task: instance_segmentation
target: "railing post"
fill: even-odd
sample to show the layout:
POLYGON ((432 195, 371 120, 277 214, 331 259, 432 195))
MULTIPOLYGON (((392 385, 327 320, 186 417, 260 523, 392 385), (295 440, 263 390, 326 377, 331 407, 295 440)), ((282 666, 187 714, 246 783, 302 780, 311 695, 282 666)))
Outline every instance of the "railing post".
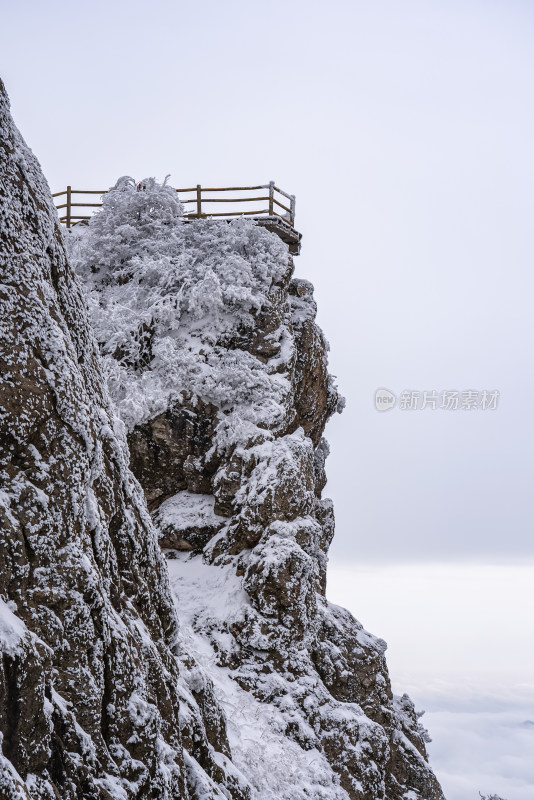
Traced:
POLYGON ((290 206, 291 211, 290 212, 290 223, 292 227, 294 227, 295 217, 295 210, 296 200, 295 195, 291 195, 290 206))
POLYGON ((201 204, 201 185, 197 185, 196 189, 197 193, 197 214, 200 219, 202 215, 201 204))
POLYGON ((274 214, 274 188, 275 184, 273 180, 269 184, 269 216, 273 216, 274 214))
POLYGON ((66 227, 69 228, 71 227, 71 188, 70 184, 67 188, 67 198, 66 221, 66 227))

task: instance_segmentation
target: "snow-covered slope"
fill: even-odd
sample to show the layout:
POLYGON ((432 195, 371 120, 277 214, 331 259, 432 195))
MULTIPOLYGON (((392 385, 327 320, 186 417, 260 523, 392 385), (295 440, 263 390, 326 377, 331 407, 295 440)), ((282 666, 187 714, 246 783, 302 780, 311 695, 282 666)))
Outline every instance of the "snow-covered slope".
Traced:
POLYGON ((328 445, 322 437, 328 417, 343 406, 327 370, 327 344, 315 321, 313 289, 309 282, 292 279, 292 264, 284 245, 272 234, 244 219, 230 223, 212 220, 184 221, 176 192, 149 179, 139 184, 124 177, 105 198, 104 206, 87 227, 77 227, 69 237, 70 256, 85 286, 111 395, 126 428, 132 468, 142 484, 167 552, 171 583, 187 651, 198 664, 188 672, 192 686, 200 664, 213 682, 214 694, 226 715, 229 744, 234 765, 249 783, 254 800, 319 798, 323 800, 442 800, 442 793, 426 761, 425 735, 409 698, 392 697, 384 654, 385 643, 366 632, 349 613, 325 600, 327 551, 334 531, 332 503, 322 498, 328 445))

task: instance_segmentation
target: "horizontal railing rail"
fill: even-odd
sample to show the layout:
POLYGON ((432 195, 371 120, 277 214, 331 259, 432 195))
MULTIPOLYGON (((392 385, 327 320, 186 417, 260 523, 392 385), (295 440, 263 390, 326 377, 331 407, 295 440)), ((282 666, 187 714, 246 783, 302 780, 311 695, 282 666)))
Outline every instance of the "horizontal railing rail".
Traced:
MULTIPOLYGON (((193 210, 186 210, 184 216, 188 219, 217 217, 229 219, 240 216, 251 216, 259 218, 272 218, 282 221, 294 229, 295 215, 295 196, 279 189, 272 180, 269 184, 253 186, 223 187, 205 187, 198 185, 192 187, 176 189, 184 206, 193 206, 193 210), (228 193, 257 192, 266 189, 266 193, 252 196, 248 194, 235 197, 228 196, 214 197, 207 196, 208 193, 228 193), (235 204, 246 204, 266 203, 266 207, 252 208, 235 204), (226 204, 221 210, 217 211, 211 208, 212 204, 221 204, 226 204)), ((54 193, 53 198, 66 198, 64 202, 56 204, 60 220, 68 228, 91 219, 91 213, 78 213, 79 209, 87 210, 102 207, 102 202, 77 201, 80 196, 96 195, 103 196, 109 190, 80 190, 67 186, 66 190, 54 193)))

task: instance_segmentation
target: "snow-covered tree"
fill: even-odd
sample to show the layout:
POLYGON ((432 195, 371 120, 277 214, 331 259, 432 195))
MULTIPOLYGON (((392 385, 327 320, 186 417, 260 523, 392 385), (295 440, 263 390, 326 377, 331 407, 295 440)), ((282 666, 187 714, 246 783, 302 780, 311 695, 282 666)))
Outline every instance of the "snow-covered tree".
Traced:
MULTIPOLYGON (((163 411, 184 388, 220 408, 241 406, 240 423, 261 424, 277 415, 283 416, 287 386, 274 363, 271 370, 245 348, 226 345, 253 330, 256 314, 268 304, 268 295, 290 268, 287 247, 274 235, 245 217, 230 221, 210 219, 185 221, 177 190, 150 177, 138 183, 125 176, 103 197, 103 207, 86 226, 76 226, 67 238, 72 262, 86 287, 95 330, 107 372, 109 390, 128 429, 163 411)), ((284 340, 283 324, 271 337, 284 340)), ((237 424, 228 424, 234 438, 239 435, 237 424)))

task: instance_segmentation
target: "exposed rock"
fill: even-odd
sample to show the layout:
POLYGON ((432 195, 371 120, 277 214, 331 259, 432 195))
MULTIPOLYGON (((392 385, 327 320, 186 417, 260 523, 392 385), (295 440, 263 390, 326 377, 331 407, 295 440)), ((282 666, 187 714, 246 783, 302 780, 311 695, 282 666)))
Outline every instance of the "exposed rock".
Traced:
POLYGON ((217 408, 209 403, 204 403, 200 398, 182 397, 179 401, 173 402, 165 412, 134 428, 128 435, 128 442, 131 455, 130 466, 134 474, 146 489, 145 493, 149 509, 155 509, 166 499, 185 489, 200 493, 211 491, 211 478, 218 464, 206 460, 206 453, 210 449, 217 421, 217 408))
POLYGON ((313 444, 317 446, 323 433, 327 419, 332 415, 340 403, 341 408, 345 401, 338 396, 328 371, 326 355, 328 345, 321 329, 315 324, 316 304, 313 298, 313 287, 310 282, 300 279, 294 279, 289 283, 288 290, 291 312, 292 327, 297 355, 293 374, 295 416, 291 428, 295 429, 300 426, 312 440, 313 444))
POLYGON ((443 800, 442 792, 427 762, 424 731, 408 698, 393 698, 384 655, 385 643, 366 632, 350 614, 325 600, 327 554, 334 530, 332 503, 321 496, 326 480, 324 465, 329 449, 322 435, 329 416, 344 405, 327 370, 327 342, 317 325, 311 283, 291 278, 292 264, 284 247, 270 234, 245 219, 230 223, 199 220, 185 225, 178 211, 161 225, 150 209, 173 202, 170 189, 145 180, 145 205, 133 181, 123 180, 106 198, 102 212, 72 238, 72 255, 91 295, 93 323, 110 378, 109 387, 128 430, 133 462, 154 509, 171 487, 154 496, 154 486, 161 484, 159 468, 153 471, 143 443, 156 437, 169 471, 180 476, 177 495, 165 503, 188 509, 193 492, 209 495, 221 525, 216 532, 205 525, 168 524, 164 502, 154 516, 165 544, 189 540, 202 554, 175 553, 168 567, 184 634, 213 681, 216 695, 227 712, 229 744, 235 766, 247 777, 256 799, 385 800, 443 800), (210 408, 202 435, 189 442, 187 426, 173 429, 173 420, 188 412, 184 390, 197 408, 210 408), (147 364, 115 358, 117 336, 126 352, 139 352, 138 331, 141 320, 152 332, 152 360, 147 364), (196 459, 194 481, 186 482, 185 453, 196 459), (123 225, 137 228, 133 246, 128 243, 123 225))

